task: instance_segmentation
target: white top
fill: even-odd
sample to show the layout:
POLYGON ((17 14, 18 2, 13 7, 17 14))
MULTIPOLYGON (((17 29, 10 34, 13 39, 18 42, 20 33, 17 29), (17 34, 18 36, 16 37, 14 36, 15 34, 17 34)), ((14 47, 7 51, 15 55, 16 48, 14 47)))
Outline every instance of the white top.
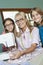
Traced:
POLYGON ((28 28, 23 32, 22 33, 20 37, 18 38, 17 36, 16 39, 18 45, 18 49, 21 50, 31 47, 31 43, 32 45, 34 43, 39 44, 39 38, 40 40, 39 35, 39 29, 36 27, 35 26, 30 34, 30 30, 28 28))

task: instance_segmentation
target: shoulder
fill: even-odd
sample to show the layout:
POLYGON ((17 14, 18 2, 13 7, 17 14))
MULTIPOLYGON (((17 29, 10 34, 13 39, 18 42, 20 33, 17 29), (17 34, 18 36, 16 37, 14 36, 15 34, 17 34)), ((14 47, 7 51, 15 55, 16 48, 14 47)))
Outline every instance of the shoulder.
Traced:
POLYGON ((36 27, 34 27, 32 31, 33 34, 39 34, 39 29, 36 27))
POLYGON ((39 28, 35 27, 34 26, 33 30, 38 31, 39 31, 39 28))

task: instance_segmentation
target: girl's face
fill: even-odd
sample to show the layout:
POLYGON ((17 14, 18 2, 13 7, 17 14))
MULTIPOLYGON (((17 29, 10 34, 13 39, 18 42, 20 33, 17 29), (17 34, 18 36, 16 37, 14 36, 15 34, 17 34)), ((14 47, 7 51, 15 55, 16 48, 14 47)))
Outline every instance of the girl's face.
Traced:
POLYGON ((26 21, 25 17, 24 17, 20 15, 18 15, 18 17, 17 15, 15 19, 17 24, 19 28, 23 29, 26 25, 26 21))
POLYGON ((36 22, 40 23, 41 21, 41 16, 38 12, 34 11, 32 11, 32 19, 36 22))
POLYGON ((7 32, 12 32, 14 28, 14 23, 13 25, 12 21, 8 20, 5 22, 5 29, 9 31, 7 32))

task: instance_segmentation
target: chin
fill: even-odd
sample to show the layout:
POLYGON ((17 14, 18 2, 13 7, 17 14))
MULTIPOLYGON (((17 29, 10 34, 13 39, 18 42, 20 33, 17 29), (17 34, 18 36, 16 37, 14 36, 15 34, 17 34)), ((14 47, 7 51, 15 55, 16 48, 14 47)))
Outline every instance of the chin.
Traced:
POLYGON ((8 31, 11 32, 13 31, 8 31))
POLYGON ((39 20, 36 20, 36 22, 39 22, 39 20))

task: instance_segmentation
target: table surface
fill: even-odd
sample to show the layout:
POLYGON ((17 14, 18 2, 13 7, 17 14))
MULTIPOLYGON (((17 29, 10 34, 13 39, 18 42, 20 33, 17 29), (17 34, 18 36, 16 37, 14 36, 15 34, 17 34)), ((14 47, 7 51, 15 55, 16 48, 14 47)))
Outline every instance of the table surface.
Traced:
MULTIPOLYGON (((32 53, 32 56, 22 57, 20 59, 13 60, 10 63, 17 63, 19 64, 25 60, 26 61, 26 60, 29 61, 32 65, 43 65, 43 48, 38 50, 37 53, 35 52, 32 53)), ((9 54, 7 54, 7 52, 4 52, 4 53, 0 53, 0 58, 2 54, 2 58, 5 56, 6 57, 5 54, 7 54, 8 58, 10 57, 8 56, 9 54), (4 55, 4 56, 3 55, 4 55)), ((0 59, 1 59, 1 58, 0 59)), ((8 61, 7 62, 8 62, 8 61)))

